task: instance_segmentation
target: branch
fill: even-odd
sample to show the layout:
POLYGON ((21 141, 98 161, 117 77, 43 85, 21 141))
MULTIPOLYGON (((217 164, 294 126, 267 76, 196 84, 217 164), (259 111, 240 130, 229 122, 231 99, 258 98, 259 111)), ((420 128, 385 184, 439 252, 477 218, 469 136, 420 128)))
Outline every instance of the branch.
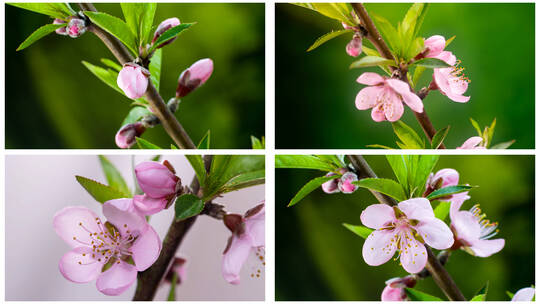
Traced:
MULTIPOLYGON (((433 253, 430 248, 426 247, 426 249, 428 256, 428 260, 426 266, 427 271, 432 275, 436 283, 451 301, 467 301, 452 278, 433 253)), ((362 156, 358 155, 348 155, 349 159, 357 172, 359 176, 376 178, 377 177, 373 171, 362 156)), ((382 195, 374 195, 380 203, 386 204, 392 206, 397 205, 397 203, 394 199, 386 198, 382 195)))
MULTIPOLYGON (((362 3, 351 3, 354 9, 368 33, 366 37, 375 47, 382 57, 396 61, 390 49, 377 29, 373 21, 370 17, 362 3)), ((425 110, 421 113, 413 112, 417 120, 423 129, 427 137, 431 141, 436 132, 437 132, 425 110)), ((408 83, 410 88, 411 86, 407 78, 407 71, 402 69, 398 69, 394 67, 390 67, 392 71, 399 71, 401 76, 401 80, 408 83)), ((444 144, 440 144, 439 149, 445 149, 444 144)))
MULTIPOLYGON (((154 113, 161 122, 165 130, 177 145, 182 149, 196 149, 196 147, 191 139, 182 126, 175 117, 173 113, 169 110, 159 93, 151 81, 148 81, 148 88, 144 96, 151 106, 154 113)), ((109 49, 120 63, 123 64, 135 60, 125 46, 117 39, 113 36, 94 24, 90 23, 88 26, 88 30, 96 35, 109 49)), ((97 11, 92 3, 79 3, 79 7, 84 11, 97 11)))
MULTIPOLYGON (((171 262, 174 258, 177 251, 183 239, 196 220, 197 216, 195 216, 181 221, 177 221, 174 218, 163 241, 162 249, 158 258, 152 266, 143 272, 138 272, 137 288, 133 300, 136 301, 152 301, 159 285, 169 268, 171 262)), ((202 194, 199 182, 195 176, 190 187, 193 193, 197 193, 200 197, 202 194)), ((212 156, 204 156, 204 162, 206 170, 208 171, 210 167, 212 156)))

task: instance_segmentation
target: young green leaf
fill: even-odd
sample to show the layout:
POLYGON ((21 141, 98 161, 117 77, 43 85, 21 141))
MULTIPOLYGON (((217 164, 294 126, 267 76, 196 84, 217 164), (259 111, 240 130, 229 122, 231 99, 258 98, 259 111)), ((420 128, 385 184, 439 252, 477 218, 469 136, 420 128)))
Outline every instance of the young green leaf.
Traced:
POLYGON ((398 201, 403 201, 407 199, 407 198, 401 185, 393 180, 381 178, 365 178, 360 180, 353 182, 353 184, 363 188, 365 188, 379 192, 387 195, 394 198, 398 201))
POLYGON ((489 285, 489 281, 487 281, 485 285, 481 288, 471 300, 472 301, 486 301, 489 285))
POLYGON ((414 72, 411 80, 412 84, 411 84, 413 88, 416 87, 421 76, 426 69, 425 67, 421 66, 415 66, 414 68, 414 72))
POLYGON ((190 217, 198 215, 204 208, 204 202, 198 197, 192 194, 184 194, 177 198, 175 204, 175 220, 180 221, 184 220, 190 217))
POLYGON ((418 37, 414 39, 413 39, 408 46, 404 55, 404 60, 407 61, 411 60, 413 58, 424 50, 424 40, 422 37, 418 37))
POLYGON ((251 136, 251 139, 252 149, 265 149, 265 140, 264 135, 260 140, 254 136, 251 136))
POLYGON ((392 150, 396 149, 394 148, 393 148, 386 146, 378 144, 372 144, 370 145, 366 145, 366 147, 373 148, 378 148, 392 150))
POLYGON ((181 34, 182 32, 190 27, 196 23, 183 23, 179 25, 171 28, 163 33, 154 43, 150 49, 149 52, 151 52, 157 48, 159 46, 165 42, 181 34))
POLYGON ((409 157, 406 155, 386 155, 386 158, 394 173, 400 184, 403 188, 408 197, 409 192, 408 171, 408 162, 404 159, 409 157))
POLYGON ((381 31, 385 38, 385 42, 386 40, 395 54, 401 55, 402 47, 403 42, 398 32, 394 27, 388 20, 383 17, 376 15, 372 13, 372 16, 376 23, 379 30, 381 31))
POLYGON ((478 136, 482 137, 482 131, 478 123, 479 122, 477 122, 472 118, 470 118, 470 121, 473 126, 477 132, 478 134, 478 136))
POLYGON ((342 225, 357 235, 365 239, 373 232, 373 230, 369 228, 359 225, 353 225, 345 223, 342 225))
POLYGON ((253 171, 241 174, 228 181, 222 188, 222 193, 230 192, 249 187, 265 183, 265 170, 263 169, 261 170, 253 171))
POLYGON ((102 169, 106 177, 108 185, 113 188, 126 195, 124 197, 129 197, 131 193, 124 179, 121 174, 117 169, 105 156, 99 155, 99 159, 101 164, 102 169))
POLYGON ((275 160, 275 168, 290 168, 311 169, 315 169, 327 172, 339 169, 334 165, 328 162, 324 161, 319 158, 315 156, 309 155, 276 155, 275 160))
POLYGON ((430 200, 434 200, 438 198, 444 197, 459 193, 465 192, 473 188, 472 186, 464 185, 458 185, 454 186, 449 186, 436 190, 428 195, 426 198, 430 200))
POLYGON ((423 194, 427 179, 429 175, 432 171, 439 158, 439 155, 417 155, 408 157, 412 160, 417 162, 409 164, 409 170, 411 171, 410 188, 415 191, 412 193, 413 197, 419 197, 423 194))
POLYGON ((349 10, 348 6, 344 3, 310 3, 314 10, 325 16, 344 22, 349 25, 353 25, 352 17, 349 10))
POLYGON ((131 31, 127 24, 118 18, 102 12, 84 11, 85 15, 89 17, 92 22, 118 39, 131 51, 134 56, 138 56, 138 47, 135 35, 131 31))
POLYGON ((6 4, 24 9, 38 13, 50 16, 50 17, 57 18, 65 20, 72 14, 69 8, 66 3, 8 3, 6 4))
POLYGON ((207 174, 206 170, 205 169, 204 162, 201 155, 185 155, 194 170, 198 180, 201 187, 202 188, 204 187, 207 174))
POLYGON ((210 130, 208 130, 206 134, 203 137, 197 146, 197 149, 210 149, 210 130))
POLYGON ((440 68, 447 68, 452 66, 448 64, 444 61, 436 58, 424 58, 414 62, 413 65, 420 66, 427 68, 433 68, 431 69, 440 68))
POLYGON ((364 45, 362 47, 362 51, 368 56, 370 56, 381 57, 378 51, 364 45))
POLYGON ((121 66, 115 62, 111 60, 106 58, 102 58, 100 61, 107 66, 117 71, 118 72, 120 72, 122 68, 122 66, 121 66))
POLYGON ((338 167, 345 167, 345 165, 344 163, 338 156, 334 155, 314 155, 317 157, 322 160, 333 164, 338 167))
POLYGON ((93 73, 91 74, 93 74, 110 87, 114 89, 123 95, 124 95, 124 92, 118 87, 117 82, 118 72, 115 71, 110 69, 106 69, 89 63, 90 62, 82 61, 83 65, 93 73))
POLYGON ((487 135, 485 140, 487 140, 486 147, 489 147, 492 141, 492 137, 493 137, 496 125, 496 119, 495 117, 490 126, 490 127, 487 128, 487 135))
POLYGON ((49 34, 62 27, 66 25, 64 24, 48 24, 39 28, 30 35, 26 40, 22 42, 16 50, 17 51, 23 50, 24 49, 31 45, 35 42, 49 34))
POLYGON ((442 299, 417 290, 412 288, 405 288, 404 290, 408 297, 411 301, 442 301, 442 299))
POLYGON ((313 50, 332 39, 347 33, 353 33, 353 30, 350 30, 345 29, 341 30, 333 31, 325 34, 317 39, 307 50, 307 52, 309 52, 313 50))
POLYGON ((162 51, 161 49, 157 49, 154 53, 151 59, 149 66, 149 70, 151 75, 150 78, 155 88, 159 91, 160 85, 160 78, 162 62, 162 51))
POLYGON ((131 31, 138 40, 138 45, 144 45, 148 38, 151 31, 157 4, 155 3, 121 3, 121 7, 127 24, 131 31))
POLYGON ((160 147, 146 140, 139 137, 136 137, 136 142, 140 149, 161 149, 160 147))
POLYGON ((493 145, 490 149, 506 149, 510 147, 514 142, 515 144, 515 140, 511 140, 511 141, 504 142, 497 144, 493 145))
POLYGON ((122 123, 122 126, 139 121, 139 120, 148 115, 153 114, 145 107, 135 106, 137 107, 133 107, 125 118, 122 123))
POLYGON ((223 192, 226 191, 226 184, 235 179, 244 174, 265 169, 265 160, 263 155, 215 155, 212 160, 204 191, 205 200, 223 192))
POLYGON ((445 220, 449 213, 451 202, 449 201, 440 201, 438 205, 434 209, 434 211, 435 217, 443 221, 445 220))
POLYGON ((438 149, 443 142, 449 131, 450 127, 451 126, 448 126, 436 132, 432 139, 431 146, 432 149, 438 149))
POLYGON ((404 145, 408 149, 424 149, 424 142, 416 132, 410 127, 403 122, 399 120, 392 123, 392 125, 394 132, 404 145))
POLYGON ((319 187, 326 182, 336 178, 339 178, 339 175, 335 175, 333 176, 324 176, 313 179, 304 185, 293 198, 292 198, 287 207, 290 207, 296 204, 310 193, 319 187))
POLYGON ((114 199, 125 198, 126 196, 125 194, 111 187, 98 182, 97 181, 80 176, 76 176, 76 179, 83 188, 97 201, 101 203, 114 199))
POLYGON ((449 46, 451 42, 452 44, 452 42, 456 37, 455 35, 450 38, 446 40, 445 44, 445 48, 448 47, 448 44, 449 46))
POLYGON ((389 66, 394 65, 395 67, 395 62, 392 60, 386 59, 381 57, 371 56, 365 56, 360 59, 352 63, 349 68, 351 69, 355 68, 359 68, 375 66, 389 66))

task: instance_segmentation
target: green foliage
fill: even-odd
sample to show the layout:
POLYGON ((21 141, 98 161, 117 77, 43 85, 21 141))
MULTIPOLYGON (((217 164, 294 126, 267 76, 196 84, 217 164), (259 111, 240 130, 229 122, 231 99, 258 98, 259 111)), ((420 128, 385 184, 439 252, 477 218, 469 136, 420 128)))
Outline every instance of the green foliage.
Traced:
POLYGON ((106 177, 108 185, 113 188, 126 195, 126 197, 130 196, 131 192, 128 187, 124 179, 121 174, 117 169, 105 156, 99 155, 99 159, 101 164, 102 169, 106 177))
POLYGON ((156 3, 120 3, 125 20, 132 33, 136 37, 137 45, 142 46, 150 40, 150 35, 152 32, 152 26, 155 13, 157 5, 156 3))
POLYGON ((123 193, 112 187, 103 184, 91 179, 80 176, 76 176, 76 179, 83 188, 98 202, 103 203, 109 200, 123 198, 130 196, 123 193))
POLYGON ((413 64, 417 66, 422 66, 422 67, 434 69, 439 68, 445 68, 450 67, 452 66, 448 64, 444 61, 436 58, 424 58, 414 62, 413 64))
POLYGON ((143 139, 139 137, 136 137, 136 141, 139 148, 142 149, 163 149, 158 146, 152 143, 147 140, 143 139))
POLYGON ((183 23, 179 25, 174 27, 173 27, 166 31, 162 34, 160 36, 154 43, 150 48, 150 49, 147 51, 151 53, 153 51, 162 44, 167 41, 181 34, 182 32, 190 27, 196 23, 183 23))
POLYGON ((394 132, 401 141, 396 142, 401 149, 424 149, 424 140, 410 127, 402 121, 398 120, 398 121, 392 123, 392 125, 394 132))
POLYGON ((27 10, 42 14, 47 15, 51 17, 60 19, 65 20, 74 13, 70 9, 66 3, 7 3, 7 4, 27 10))
POLYGON ((159 91, 160 85, 161 70, 162 62, 162 51, 163 50, 159 49, 154 52, 154 53, 151 58, 151 60, 149 66, 149 70, 151 75, 150 78, 157 91, 159 91))
POLYGON ((396 65, 394 61, 389 59, 384 58, 375 56, 365 56, 360 59, 352 63, 349 68, 360 68, 376 66, 394 66, 396 65))
POLYGON ((443 300, 439 298, 420 291, 412 288, 405 288, 404 290, 408 297, 411 301, 441 301, 443 300))
POLYGON ((433 200, 446 197, 455 194, 465 192, 473 188, 472 186, 464 185, 457 185, 455 186, 449 186, 436 190, 429 194, 426 198, 430 200, 433 200))
POLYGON ((194 170, 200 185, 202 186, 205 185, 207 172, 206 172, 203 159, 201 155, 185 155, 194 170))
POLYGON ((435 217, 439 219, 444 221, 448 215, 450 210, 451 202, 449 201, 440 201, 438 205, 434 209, 434 211, 435 217))
POLYGON ((176 301, 176 287, 178 278, 176 272, 173 271, 172 273, 172 277, 170 286, 170 290, 168 296, 167 301, 176 301))
POLYGON ((139 120, 148 115, 153 114, 146 107, 136 106, 130 110, 128 114, 125 118, 122 123, 122 126, 139 121, 139 120))
POLYGON ((321 159, 319 157, 310 155, 275 155, 275 168, 292 168, 311 169, 315 169, 327 172, 334 171, 338 169, 338 167, 331 163, 321 159))
POLYGON ((486 283, 476 294, 470 301, 485 301, 487 300, 487 296, 489 285, 489 281, 486 282, 486 283))
POLYGON ((121 66, 115 62, 111 60, 106 58, 102 58, 100 61, 107 66, 113 69, 119 73, 122 68, 122 66, 121 66))
POLYGON ((365 239, 373 232, 373 230, 369 228, 359 225, 353 225, 345 223, 342 225, 357 235, 365 239))
POLYGON ((322 160, 326 161, 333 164, 338 167, 341 168, 346 166, 344 160, 344 155, 337 156, 335 155, 314 155, 317 157, 322 160))
POLYGON ((350 7, 345 3, 311 3, 312 8, 321 14, 331 18, 345 23, 349 25, 355 25, 355 21, 352 19, 350 7))
POLYGON ((204 202, 198 197, 192 194, 184 194, 177 198, 175 204, 175 217, 176 221, 181 221, 193 216, 197 215, 203 210, 204 206, 204 202))
POLYGON ((381 178, 365 178, 352 183, 360 187, 365 188, 379 192, 387 195, 399 201, 403 201, 407 199, 407 197, 404 192, 403 187, 398 183, 393 180, 381 178))
POLYGON ((333 176, 326 176, 318 177, 314 179, 311 180, 303 186, 291 200, 287 206, 290 207, 296 204, 310 193, 319 187, 326 182, 340 177, 339 175, 335 175, 333 176))
POLYGON ((97 77, 106 84, 110 87, 114 89, 123 95, 125 93, 118 87, 117 82, 118 72, 112 69, 107 69, 97 66, 85 61, 82 61, 82 64, 88 69, 97 77))
POLYGON ((211 133, 209 129, 203 138, 202 138, 197 146, 197 149, 210 149, 210 135, 211 133))
POLYGON ((450 126, 448 126, 436 132, 433 137, 431 141, 431 148, 434 149, 438 149, 441 145, 449 132, 450 126))
MULTIPOLYGON (((494 118, 490 126, 484 127, 483 132, 477 121, 476 122, 473 118, 469 118, 471 123, 477 132, 478 136, 483 138, 482 145, 489 149, 492 142, 496 125, 496 118, 494 118)), ((506 149, 512 145, 516 140, 511 140, 505 142, 499 143, 492 146, 491 149, 506 149)))
POLYGON ((307 50, 307 52, 309 52, 313 50, 332 39, 340 36, 347 33, 352 33, 355 31, 351 30, 344 29, 342 30, 332 31, 328 33, 325 34, 317 39, 307 50))
POLYGON ((253 136, 251 136, 251 139, 252 149, 265 149, 265 138, 263 135, 260 141, 257 137, 253 136))
POLYGON ((65 24, 48 24, 39 28, 30 35, 26 40, 22 42, 16 50, 19 51, 24 49, 31 45, 40 39, 60 28, 65 26, 65 24))
POLYGON ((138 47, 136 37, 132 32, 128 25, 125 22, 118 18, 105 13, 101 12, 84 11, 85 15, 89 17, 92 22, 118 39, 131 51, 134 56, 138 56, 138 47))
POLYGON ((432 171, 440 156, 434 155, 387 155, 386 158, 398 180, 404 190, 407 197, 421 197, 424 191, 427 178, 432 171))

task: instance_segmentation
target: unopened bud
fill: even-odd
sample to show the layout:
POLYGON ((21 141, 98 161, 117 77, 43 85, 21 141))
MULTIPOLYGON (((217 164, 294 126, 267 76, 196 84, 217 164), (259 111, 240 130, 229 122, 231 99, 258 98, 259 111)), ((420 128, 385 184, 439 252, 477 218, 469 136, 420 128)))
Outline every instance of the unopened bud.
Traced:
POLYGON ((87 28, 86 27, 85 21, 83 19, 73 18, 69 21, 69 22, 66 29, 69 36, 73 38, 76 38, 80 36, 85 33, 87 28))
MULTIPOLYGON (((322 189, 324 192, 329 194, 336 193, 340 191, 338 188, 338 178, 336 178, 328 181, 321 185, 322 189)), ((332 172, 329 172, 329 173, 324 176, 333 176, 338 175, 332 172)))
POLYGON ((356 57, 360 55, 362 51, 362 35, 358 32, 353 35, 353 36, 352 40, 347 44, 346 49, 347 54, 353 57, 356 57))
MULTIPOLYGON (((57 28, 55 32, 60 35, 68 35, 66 27, 64 26, 65 27, 57 28)), ((53 22, 53 24, 63 24, 67 25, 65 21, 61 19, 56 18, 53 22)))
POLYGON ((348 172, 344 174, 343 174, 338 183, 338 187, 341 192, 347 194, 354 193, 357 189, 359 187, 351 183, 358 180, 358 178, 356 174, 352 172, 348 172))
POLYGON ((205 83, 211 75, 213 71, 213 61, 208 58, 197 61, 180 75, 178 82, 178 86, 176 92, 176 98, 180 98, 184 97, 197 88, 205 83))
POLYGON ((126 63, 121 70, 118 75, 117 82, 118 86, 123 90, 127 97, 132 99, 136 99, 142 97, 146 91, 148 86, 148 79, 150 75, 148 70, 134 63, 126 63))
POLYGON ((125 149, 130 147, 134 145, 136 141, 136 137, 140 137, 146 129, 141 122, 137 122, 122 126, 115 136, 115 141, 118 147, 125 149))
MULTIPOLYGON (((152 44, 154 44, 160 36, 168 30, 181 24, 180 20, 178 18, 174 17, 175 18, 171 18, 167 19, 160 23, 155 32, 153 37, 152 44)), ((173 42, 178 37, 174 37, 160 44, 157 48, 160 48, 164 46, 173 42)))

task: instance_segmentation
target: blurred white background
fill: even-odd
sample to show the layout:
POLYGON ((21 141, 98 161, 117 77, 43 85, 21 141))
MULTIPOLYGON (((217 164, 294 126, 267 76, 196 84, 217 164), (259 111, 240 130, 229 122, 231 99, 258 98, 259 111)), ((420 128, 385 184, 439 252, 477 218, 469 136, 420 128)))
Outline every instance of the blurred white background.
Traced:
MULTIPOLYGON (((95 282, 78 284, 67 281, 58 271, 58 261, 69 248, 56 234, 52 226, 53 215, 59 210, 67 206, 76 205, 88 207, 102 217, 101 207, 76 181, 74 175, 80 175, 106 183, 97 156, 67 156, 6 156, 6 261, 5 284, 7 300, 130 300, 135 291, 136 283, 122 295, 115 297, 105 296, 96 289, 95 282)), ((202 215, 196 221, 181 245, 177 255, 187 257, 187 278, 177 289, 177 300, 264 300, 264 268, 262 278, 251 278, 250 274, 262 267, 253 254, 243 268, 240 285, 230 285, 221 276, 221 257, 230 233, 222 222, 202 215)), ((227 211, 241 214, 264 199, 265 188, 263 184, 227 194, 214 202, 225 205, 227 211)), ((170 160, 184 184, 189 184, 195 174, 184 156, 167 156, 161 159, 170 160)), ((171 208, 152 216, 150 222, 163 240, 175 211, 171 208)), ((120 170, 132 190, 134 182, 131 173, 131 156, 108 156, 109 160, 120 170)), ((169 284, 160 287, 155 300, 166 300, 169 290, 169 284)), ((135 156, 135 164, 148 159, 148 156, 135 156)))

